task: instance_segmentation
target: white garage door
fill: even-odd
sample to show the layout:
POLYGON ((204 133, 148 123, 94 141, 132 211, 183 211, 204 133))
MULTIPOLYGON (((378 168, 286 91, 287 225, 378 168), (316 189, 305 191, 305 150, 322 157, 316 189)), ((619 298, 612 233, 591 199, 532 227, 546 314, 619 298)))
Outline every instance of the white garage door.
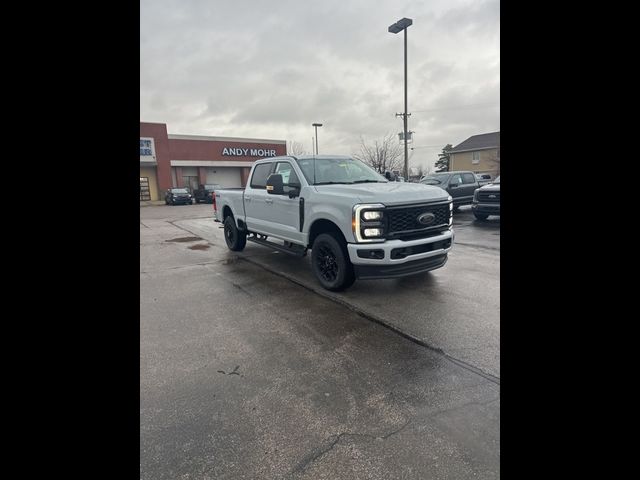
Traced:
POLYGON ((215 167, 215 168, 206 168, 206 184, 218 184, 224 187, 241 187, 241 167, 215 167))

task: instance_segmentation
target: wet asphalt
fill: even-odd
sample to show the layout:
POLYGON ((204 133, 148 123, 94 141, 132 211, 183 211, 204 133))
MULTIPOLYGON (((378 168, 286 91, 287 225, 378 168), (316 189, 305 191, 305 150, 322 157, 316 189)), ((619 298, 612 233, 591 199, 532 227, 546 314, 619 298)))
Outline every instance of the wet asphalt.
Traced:
POLYGON ((335 294, 319 289, 309 270, 308 259, 296 258, 249 243, 243 253, 228 252, 221 231, 211 217, 211 205, 141 207, 140 212, 141 297, 140 394, 140 478, 499 478, 500 379, 499 356, 499 217, 476 223, 467 207, 455 215, 456 242, 446 267, 407 279, 358 282, 345 293, 335 294))

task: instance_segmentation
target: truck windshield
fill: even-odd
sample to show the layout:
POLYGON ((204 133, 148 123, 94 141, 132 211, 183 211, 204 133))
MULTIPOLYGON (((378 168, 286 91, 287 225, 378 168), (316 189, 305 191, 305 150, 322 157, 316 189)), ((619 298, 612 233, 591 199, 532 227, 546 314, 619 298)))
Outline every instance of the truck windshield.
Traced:
POLYGON ((361 161, 353 158, 328 158, 306 158, 296 159, 308 183, 312 185, 334 184, 373 183, 387 183, 387 180, 361 161))

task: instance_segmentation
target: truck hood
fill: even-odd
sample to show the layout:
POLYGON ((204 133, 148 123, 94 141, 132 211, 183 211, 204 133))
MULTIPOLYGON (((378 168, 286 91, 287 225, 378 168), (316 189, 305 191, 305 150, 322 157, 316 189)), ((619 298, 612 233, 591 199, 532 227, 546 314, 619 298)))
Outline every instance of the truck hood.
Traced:
POLYGON ((483 192, 486 191, 495 191, 499 192, 500 190, 500 184, 488 184, 481 187, 480 188, 483 192))
POLYGON ((448 193, 440 187, 415 183, 401 182, 390 182, 386 183, 372 183, 336 185, 331 185, 313 186, 319 194, 324 194, 348 197, 359 203, 381 203, 389 206, 410 203, 416 203, 432 201, 445 200, 449 197, 448 193))

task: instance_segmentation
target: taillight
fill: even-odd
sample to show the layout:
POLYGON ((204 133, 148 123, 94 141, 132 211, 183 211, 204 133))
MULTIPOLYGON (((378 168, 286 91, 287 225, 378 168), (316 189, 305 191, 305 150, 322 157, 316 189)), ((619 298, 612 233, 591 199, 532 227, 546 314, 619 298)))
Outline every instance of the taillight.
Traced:
POLYGON ((217 212, 216 197, 215 192, 212 192, 213 206, 214 212, 217 212))

